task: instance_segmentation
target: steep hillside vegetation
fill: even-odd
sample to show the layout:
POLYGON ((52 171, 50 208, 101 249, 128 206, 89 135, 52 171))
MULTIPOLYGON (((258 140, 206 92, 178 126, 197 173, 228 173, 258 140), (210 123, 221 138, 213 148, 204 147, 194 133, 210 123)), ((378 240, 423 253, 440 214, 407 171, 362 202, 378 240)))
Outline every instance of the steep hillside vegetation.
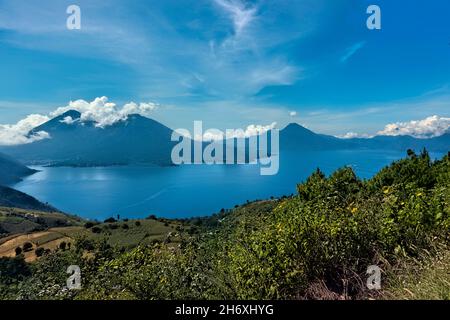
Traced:
POLYGON ((54 212, 58 210, 47 204, 45 204, 36 199, 35 198, 24 193, 8 187, 0 186, 0 207, 5 207, 25 209, 40 211, 49 212, 54 212))
POLYGON ((23 177, 30 175, 37 171, 28 168, 12 158, 4 154, 0 153, 0 185, 7 185, 19 182, 23 177))
POLYGON ((9 235, 25 233, 29 233, 35 231, 47 230, 49 228, 56 227, 80 225, 83 220, 79 218, 58 212, 31 210, 27 210, 16 208, 0 207, 0 238, 9 235))

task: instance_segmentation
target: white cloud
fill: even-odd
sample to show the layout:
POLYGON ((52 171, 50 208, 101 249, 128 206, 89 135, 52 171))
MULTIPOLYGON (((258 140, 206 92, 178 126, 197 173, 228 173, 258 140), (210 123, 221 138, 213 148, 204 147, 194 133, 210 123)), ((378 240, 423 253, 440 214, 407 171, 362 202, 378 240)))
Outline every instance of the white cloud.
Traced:
POLYGON ((297 116, 297 112, 296 111, 292 111, 288 114, 292 117, 293 117, 297 116))
POLYGON ((142 116, 148 115, 158 107, 158 105, 154 103, 140 103, 139 105, 133 102, 132 102, 125 105, 124 106, 121 112, 126 115, 133 114, 137 114, 144 115, 142 116))
MULTIPOLYGON (((415 120, 407 122, 399 122, 387 124, 383 130, 377 132, 376 136, 403 136, 408 135, 417 138, 431 138, 441 136, 450 130, 450 118, 441 117, 434 115, 421 120, 415 120)), ((364 133, 362 134, 353 132, 349 132, 342 135, 336 135, 336 137, 344 139, 361 138, 371 138, 375 136, 364 133)))
MULTIPOLYGON (((260 135, 275 128, 277 124, 276 122, 269 125, 254 125, 254 124, 247 126, 246 130, 240 129, 230 129, 230 133, 224 132, 217 129, 210 129, 206 131, 203 135, 203 141, 211 141, 215 140, 215 141, 224 139, 224 138, 228 139, 237 138, 247 138, 253 136, 260 135)), ((194 140, 200 140, 200 136, 196 136, 194 140)))
POLYGON ((239 36, 246 26, 250 24, 251 21, 255 19, 257 11, 255 7, 246 7, 242 2, 234 0, 215 0, 215 2, 225 10, 231 18, 233 22, 235 34, 239 36))
POLYGON ((277 124, 278 123, 274 122, 272 124, 264 126, 260 125, 250 125, 246 128, 244 136, 235 136, 239 138, 245 137, 248 137, 262 134, 266 132, 275 128, 277 124))
POLYGON ((61 123, 70 124, 72 124, 78 120, 79 119, 74 119, 70 116, 65 117, 63 120, 60 120, 61 123))
MULTIPOLYGON (((274 24, 276 12, 263 7, 274 5, 273 3, 257 4, 250 4, 246 1, 240 0, 214 0, 215 5, 227 19, 231 19, 233 31, 232 33, 222 27, 218 30, 225 34, 224 38, 218 37, 209 41, 210 55, 202 58, 202 71, 206 76, 200 87, 207 89, 209 94, 215 96, 224 94, 228 97, 232 96, 234 98, 256 94, 266 87, 273 86, 289 86, 302 78, 303 69, 284 54, 279 53, 275 54, 272 50, 283 42, 299 38, 301 31, 289 32, 274 24), (234 85, 238 82, 239 86, 234 85)), ((294 24, 300 20, 297 15, 294 24)), ((305 29, 297 26, 300 31, 305 29)), ((284 15, 283 20, 288 18, 284 15)))
MULTIPOLYGON (((137 114, 148 117, 159 105, 152 103, 142 103, 138 104, 134 102, 127 103, 120 109, 115 103, 109 102, 107 97, 103 96, 97 98, 91 102, 88 102, 84 100, 71 101, 68 105, 57 109, 51 113, 51 117, 55 117, 61 115, 70 110, 74 110, 81 113, 80 120, 81 122, 92 121, 96 122, 96 126, 103 127, 117 123, 115 122, 126 120, 129 115, 133 114, 137 114)), ((70 124, 70 119, 65 118, 63 122, 70 124)))
POLYGON ((376 134, 380 135, 395 136, 404 135, 408 135, 419 138, 430 138, 440 136, 447 132, 450 127, 450 118, 441 117, 434 115, 422 120, 416 120, 408 122, 398 122, 389 124, 381 131, 376 134))
POLYGON ((0 125, 0 145, 12 145, 25 144, 40 140, 45 139, 50 137, 48 133, 44 131, 40 131, 32 135, 29 135, 29 131, 51 119, 46 116, 36 114, 32 114, 21 120, 15 124, 0 125))
POLYGON ((98 127, 104 127, 120 121, 126 120, 129 115, 136 114, 147 117, 159 106, 153 103, 141 103, 139 104, 132 102, 125 104, 121 109, 114 103, 108 102, 108 97, 100 97, 91 102, 83 100, 72 101, 66 106, 57 108, 55 111, 51 112, 47 115, 32 114, 21 120, 15 124, 8 124, 0 125, 0 145, 14 145, 25 144, 44 139, 51 138, 47 132, 42 131, 29 135, 31 130, 55 117, 59 116, 70 110, 74 110, 81 113, 80 119, 74 119, 69 116, 65 117, 59 122, 70 125, 78 121, 84 122, 89 121, 94 121, 98 127))
POLYGON ((349 132, 343 135, 337 135, 336 137, 343 139, 363 138, 369 138, 373 137, 367 134, 360 134, 353 132, 349 132))
POLYGON ((290 85, 294 83, 299 77, 300 69, 292 66, 287 65, 282 62, 278 62, 271 66, 267 66, 261 67, 252 71, 249 78, 249 88, 253 89, 254 92, 256 92, 263 88, 267 86, 276 85, 290 85))

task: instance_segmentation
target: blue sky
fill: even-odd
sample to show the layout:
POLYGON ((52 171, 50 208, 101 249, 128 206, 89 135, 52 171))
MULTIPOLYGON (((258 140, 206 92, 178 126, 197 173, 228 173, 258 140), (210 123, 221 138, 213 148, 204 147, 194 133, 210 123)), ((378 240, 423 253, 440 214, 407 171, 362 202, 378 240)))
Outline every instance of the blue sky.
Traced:
POLYGON ((204 126, 222 129, 245 127, 251 124, 267 125, 276 122, 281 127, 290 122, 297 122, 319 132, 340 135, 350 132, 373 134, 384 128, 386 124, 424 119, 430 116, 450 117, 450 1, 432 0, 411 2, 388 0, 263 0, 255 1, 233 0, 179 0, 149 1, 133 0, 85 1, 45 0, 0 0, 0 124, 13 124, 29 114, 46 114, 75 100, 93 101, 97 97, 105 96, 119 105, 129 102, 150 102, 158 104, 151 116, 173 128, 191 128, 193 120, 204 120, 204 126), (82 16, 82 30, 66 30, 66 7, 72 4, 80 5, 82 16), (371 4, 379 4, 382 14, 382 30, 366 29, 366 8, 371 4))

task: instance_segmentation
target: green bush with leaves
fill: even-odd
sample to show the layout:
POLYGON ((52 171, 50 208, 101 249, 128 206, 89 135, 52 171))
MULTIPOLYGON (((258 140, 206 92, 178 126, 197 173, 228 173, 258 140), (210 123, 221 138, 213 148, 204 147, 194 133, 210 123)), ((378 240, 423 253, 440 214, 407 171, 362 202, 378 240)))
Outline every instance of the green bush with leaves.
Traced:
POLYGON ((419 157, 413 154, 407 159, 399 161, 384 169, 370 181, 360 181, 349 167, 339 170, 327 178, 318 170, 305 183, 298 186, 298 196, 281 202, 266 221, 254 231, 238 227, 234 235, 229 238, 226 267, 230 268, 237 299, 267 299, 294 298, 302 296, 309 284, 316 280, 324 280, 329 287, 348 294, 355 294, 362 290, 361 278, 369 265, 397 259, 402 256, 415 254, 418 248, 429 248, 434 241, 445 241, 449 234, 449 197, 448 184, 449 164, 448 155, 443 160, 432 163, 425 150, 419 157))

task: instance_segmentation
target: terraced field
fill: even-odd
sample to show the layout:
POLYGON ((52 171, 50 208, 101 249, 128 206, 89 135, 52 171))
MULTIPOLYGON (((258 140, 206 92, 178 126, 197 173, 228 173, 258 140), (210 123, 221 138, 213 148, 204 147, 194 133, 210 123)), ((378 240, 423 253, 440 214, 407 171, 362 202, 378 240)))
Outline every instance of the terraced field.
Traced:
POLYGON ((19 235, 11 236, 5 239, 2 239, 2 243, 0 245, 0 257, 13 257, 17 255, 15 251, 17 247, 23 247, 25 243, 30 242, 33 247, 29 250, 23 252, 26 261, 29 262, 35 261, 37 257, 34 249, 39 248, 48 249, 53 251, 59 247, 60 243, 64 242, 68 243, 73 242, 74 239, 67 236, 54 230, 51 229, 47 231, 37 232, 29 234, 23 234, 19 235))
POLYGON ((107 223, 93 223, 88 227, 81 221, 59 213, 45 213, 6 208, 0 208, 0 227, 10 233, 0 238, 0 257, 16 257, 16 248, 20 248, 27 262, 33 262, 38 258, 35 250, 39 248, 52 251, 58 250, 63 241, 66 245, 73 244, 77 238, 83 237, 92 240, 99 240, 104 239, 112 246, 127 249, 132 248, 140 244, 149 244, 155 241, 166 241, 176 243, 180 241, 181 234, 190 229, 180 222, 150 219, 123 221, 118 221, 107 223), (68 226, 54 227, 48 225, 63 225, 68 223, 68 226), (24 243, 32 244, 25 250, 24 243))

